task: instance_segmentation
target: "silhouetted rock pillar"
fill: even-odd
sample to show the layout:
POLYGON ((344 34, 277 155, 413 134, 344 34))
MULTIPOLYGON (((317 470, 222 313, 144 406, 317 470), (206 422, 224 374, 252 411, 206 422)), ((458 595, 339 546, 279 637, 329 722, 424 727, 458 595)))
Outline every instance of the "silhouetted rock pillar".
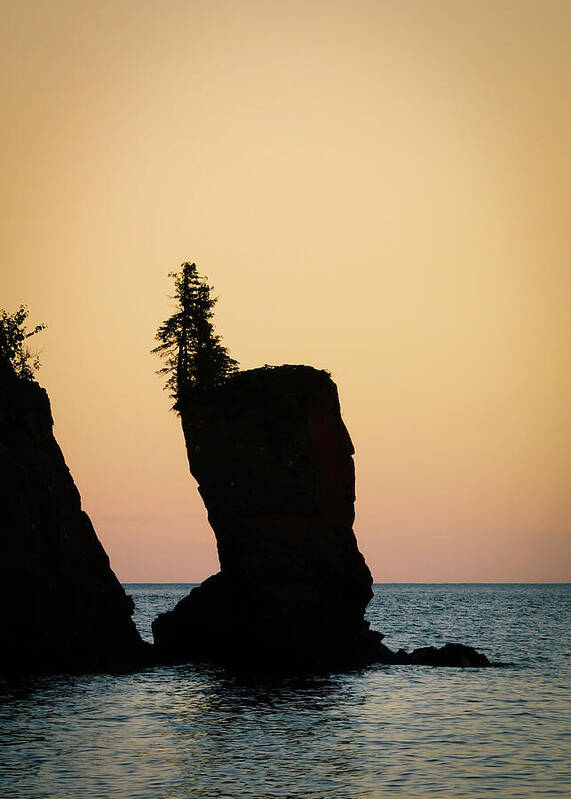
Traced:
POLYGON ((159 616, 152 627, 160 654, 241 663, 360 663, 376 659, 381 635, 369 632, 363 613, 371 597, 372 577, 354 537, 354 471, 352 442, 341 417, 336 386, 326 372, 303 366, 284 366, 237 373, 219 388, 193 392, 180 409, 190 468, 199 485, 217 541, 221 571, 196 588, 170 612, 159 616))

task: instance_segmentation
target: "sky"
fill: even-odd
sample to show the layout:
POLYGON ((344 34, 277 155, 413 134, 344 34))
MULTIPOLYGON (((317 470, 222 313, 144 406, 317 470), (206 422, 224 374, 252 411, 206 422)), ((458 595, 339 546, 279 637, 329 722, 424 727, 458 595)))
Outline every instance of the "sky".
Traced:
POLYGON ((94 526, 122 582, 198 582, 218 569, 215 540, 187 464, 181 427, 155 371, 161 364, 150 354, 157 326, 172 312, 168 272, 191 260, 217 289, 216 328, 241 368, 299 362, 330 370, 338 386, 343 417, 355 445, 357 540, 376 581, 571 581, 570 407, 571 191, 571 4, 566 0, 163 0, 3 0, 0 52, 3 103, 0 130, 3 170, 0 305, 11 312, 25 302, 32 322, 49 325, 35 340, 43 363, 38 379, 50 394, 57 438, 94 526))

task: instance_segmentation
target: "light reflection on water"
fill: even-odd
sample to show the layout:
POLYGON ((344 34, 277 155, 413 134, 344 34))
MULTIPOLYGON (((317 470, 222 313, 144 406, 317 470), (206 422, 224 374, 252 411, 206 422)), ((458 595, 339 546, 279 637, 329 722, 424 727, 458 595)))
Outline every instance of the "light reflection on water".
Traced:
MULTIPOLYGON (((133 675, 38 678, 0 687, 0 795, 6 799, 128 798, 213 799, 220 797, 366 797, 370 799, 384 796, 513 797, 565 796, 569 795, 568 706, 569 671, 565 637, 569 619, 569 588, 564 586, 378 586, 369 614, 374 626, 385 631, 391 647, 435 642, 435 630, 444 629, 444 637, 479 644, 486 642, 493 657, 512 660, 517 666, 494 670, 429 669, 420 667, 376 667, 343 674, 247 679, 220 669, 192 665, 150 669, 133 675), (547 647, 537 635, 551 637, 547 647), (458 627, 459 635, 446 635, 458 627)), ((157 601, 148 599, 158 593, 171 606, 188 587, 128 587, 148 620, 156 614, 157 601)))

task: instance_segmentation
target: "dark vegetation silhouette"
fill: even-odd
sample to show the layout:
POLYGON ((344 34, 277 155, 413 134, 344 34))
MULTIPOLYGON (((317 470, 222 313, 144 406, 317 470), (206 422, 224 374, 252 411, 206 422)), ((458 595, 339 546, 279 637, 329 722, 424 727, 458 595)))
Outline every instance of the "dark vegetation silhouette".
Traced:
POLYGON ((237 370, 238 362, 229 355, 228 349, 221 344, 221 339, 214 331, 212 322, 213 308, 218 299, 210 295, 214 287, 207 284, 207 279, 199 274, 195 263, 184 262, 179 272, 170 272, 169 276, 174 278, 176 311, 158 327, 155 339, 160 343, 151 351, 164 359, 165 365, 156 373, 166 376, 165 388, 174 401, 173 410, 178 411, 178 404, 194 390, 210 388, 222 384, 226 378, 237 370))
POLYGON ((39 355, 29 350, 25 344, 30 337, 45 329, 45 324, 38 324, 31 330, 27 331, 26 322, 29 312, 25 305, 21 305, 19 309, 12 314, 0 308, 0 362, 12 369, 16 376, 24 380, 33 381, 35 373, 40 367, 39 355))

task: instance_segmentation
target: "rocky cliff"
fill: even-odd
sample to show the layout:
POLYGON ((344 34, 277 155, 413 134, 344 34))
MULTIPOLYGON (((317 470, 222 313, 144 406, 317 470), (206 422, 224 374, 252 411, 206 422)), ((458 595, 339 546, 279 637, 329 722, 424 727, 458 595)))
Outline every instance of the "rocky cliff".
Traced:
POLYGON ((16 378, 9 365, 0 362, 0 470, 2 573, 0 584, 0 604, 2 615, 2 653, 0 657, 0 672, 34 672, 106 669, 139 664, 144 657, 145 647, 132 620, 133 604, 111 570, 107 556, 86 513, 82 510, 80 496, 53 433, 53 422, 47 393, 37 383, 16 378))

